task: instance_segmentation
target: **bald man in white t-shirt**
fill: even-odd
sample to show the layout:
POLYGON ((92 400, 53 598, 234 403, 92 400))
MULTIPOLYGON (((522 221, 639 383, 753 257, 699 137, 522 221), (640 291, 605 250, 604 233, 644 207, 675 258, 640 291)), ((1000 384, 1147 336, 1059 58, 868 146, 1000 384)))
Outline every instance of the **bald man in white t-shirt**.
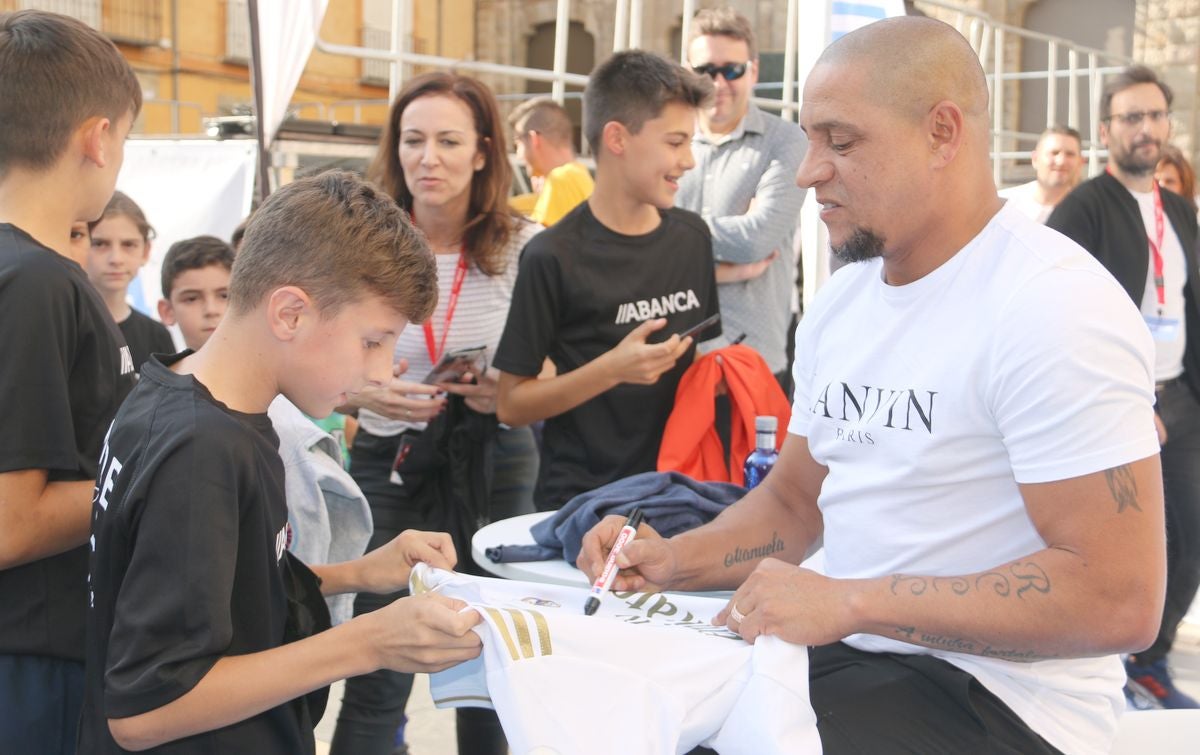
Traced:
MULTIPOLYGON (((1164 553, 1162 484, 1153 414, 1153 346, 1135 306, 1096 260, 1064 237, 1032 222, 997 197, 991 175, 987 85, 976 54, 957 30, 929 18, 903 17, 879 21, 842 37, 826 49, 806 81, 800 120, 811 142, 797 182, 814 188, 834 251, 850 263, 824 285, 797 331, 794 410, 779 460, 765 481, 708 525, 664 541, 646 526, 617 559, 624 570, 614 589, 737 589, 717 620, 751 641, 766 634, 810 647, 810 691, 824 752, 937 752, 1108 753, 1124 703, 1119 653, 1139 651, 1153 640, 1163 602, 1164 553), (823 540, 823 573, 795 566, 823 540)), ((622 521, 607 518, 586 536, 579 566, 596 574, 622 521)))

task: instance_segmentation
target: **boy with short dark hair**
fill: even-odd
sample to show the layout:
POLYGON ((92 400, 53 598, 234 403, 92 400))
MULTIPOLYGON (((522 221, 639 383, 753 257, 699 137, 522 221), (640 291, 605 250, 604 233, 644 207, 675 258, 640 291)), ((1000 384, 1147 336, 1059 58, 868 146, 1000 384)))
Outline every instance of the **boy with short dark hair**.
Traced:
POLYGON ((78 263, 71 237, 87 238, 73 223, 98 219, 113 192, 127 136, 142 102, 138 81, 111 41, 77 20, 41 11, 0 14, 0 257, 0 437, 0 750, 17 753, 72 753, 82 691, 88 533, 92 491, 104 432, 134 380, 134 364, 114 321, 78 263))
POLYGON ((152 357, 107 434, 95 495, 86 686, 79 749, 92 754, 164 746, 176 753, 247 752, 313 753, 312 727, 324 711, 323 687, 335 680, 385 667, 409 672, 438 670, 479 655, 480 639, 470 630, 480 617, 448 597, 408 598, 330 629, 322 595, 362 590, 390 593, 402 588, 415 561, 452 566, 456 559, 448 534, 408 531, 361 559, 309 569, 285 550, 289 539, 283 468, 266 407, 281 393, 310 415, 323 416, 366 385, 390 380, 395 339, 408 322, 426 320, 436 301, 436 266, 428 247, 390 197, 352 174, 333 172, 285 185, 263 205, 249 227, 232 273, 228 313, 202 348, 161 361, 152 357))
POLYGON ((215 330, 225 313, 228 299, 230 276, 235 256, 233 246, 214 236, 203 235, 173 243, 164 258, 161 269, 161 283, 162 297, 158 304, 159 318, 165 325, 178 325, 187 348, 198 350, 215 330))
POLYGON ((712 83, 657 55, 635 49, 615 54, 592 73, 584 95, 584 130, 596 153, 597 174, 594 194, 548 230, 534 237, 525 247, 506 327, 494 364, 500 371, 498 419, 515 426, 546 418, 543 456, 534 500, 541 510, 559 508, 574 495, 627 476, 654 469, 664 428, 681 374, 693 360, 692 342, 720 335, 719 324, 688 338, 679 334, 718 312, 710 234, 700 216, 672 207, 680 176, 694 165, 690 148, 697 109, 712 92, 712 83), (537 379, 547 356, 557 368, 557 377, 537 379))

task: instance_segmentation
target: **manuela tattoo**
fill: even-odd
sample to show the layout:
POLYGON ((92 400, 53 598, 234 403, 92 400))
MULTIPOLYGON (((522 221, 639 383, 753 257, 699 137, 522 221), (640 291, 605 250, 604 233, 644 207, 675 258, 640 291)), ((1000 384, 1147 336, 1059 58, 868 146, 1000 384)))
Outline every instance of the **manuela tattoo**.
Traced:
POLYGON ((738 547, 732 552, 726 554, 724 560, 725 567, 729 568, 738 563, 760 559, 775 553, 783 551, 785 546, 781 540, 774 531, 771 542, 749 549, 738 547))

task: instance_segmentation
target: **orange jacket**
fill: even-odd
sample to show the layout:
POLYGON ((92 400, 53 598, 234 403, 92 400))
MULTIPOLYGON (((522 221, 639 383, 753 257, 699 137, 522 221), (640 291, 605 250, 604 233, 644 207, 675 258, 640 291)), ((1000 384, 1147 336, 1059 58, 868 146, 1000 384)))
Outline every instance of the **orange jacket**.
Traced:
POLYGON ((709 353, 698 359, 684 374, 677 389, 674 407, 666 424, 658 459, 658 471, 677 471, 701 481, 728 481, 744 485, 743 461, 755 447, 755 416, 775 415, 778 419, 777 448, 781 445, 790 418, 791 406, 767 364, 757 352, 745 345, 732 345, 709 353), (726 381, 731 407, 730 458, 733 462, 727 466, 723 446, 715 426, 714 396, 722 377, 726 381))

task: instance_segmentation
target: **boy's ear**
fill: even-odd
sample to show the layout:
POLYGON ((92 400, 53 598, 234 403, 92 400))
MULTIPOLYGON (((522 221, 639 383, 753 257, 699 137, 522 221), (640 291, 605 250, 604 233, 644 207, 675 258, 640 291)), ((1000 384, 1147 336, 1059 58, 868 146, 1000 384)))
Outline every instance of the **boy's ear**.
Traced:
POLYGON ((145 265, 150 259, 152 244, 148 239, 144 245, 144 249, 143 256, 141 260, 141 265, 145 265))
POLYGON ((629 133, 623 124, 616 121, 608 121, 602 129, 601 140, 604 146, 611 152, 616 155, 622 155, 625 150, 629 133))
POLYGON ((105 138, 108 132, 113 126, 112 122, 106 117, 97 116, 86 120, 77 132, 82 143, 83 155, 98 167, 105 167, 109 158, 105 142, 105 138))
POLYGON ((316 314, 315 306, 308 294, 301 288, 294 286, 283 286, 271 292, 267 299, 267 313, 269 327, 276 338, 282 341, 292 341, 308 318, 316 314))
POLYGON ((165 325, 172 326, 176 324, 173 308, 168 300, 164 299, 160 299, 157 305, 157 309, 160 321, 165 325))

